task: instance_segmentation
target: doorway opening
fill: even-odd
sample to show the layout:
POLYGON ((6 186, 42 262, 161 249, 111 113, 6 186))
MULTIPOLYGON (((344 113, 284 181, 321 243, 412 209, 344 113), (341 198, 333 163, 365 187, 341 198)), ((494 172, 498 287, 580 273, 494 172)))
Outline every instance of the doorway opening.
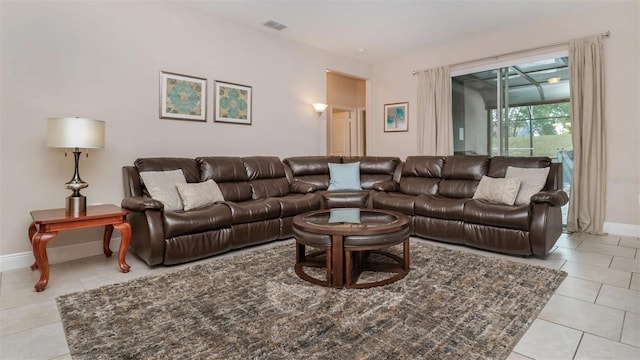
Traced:
POLYGON ((352 156, 365 156, 367 151, 366 140, 366 110, 367 88, 367 80, 327 70, 327 92, 326 96, 328 105, 327 114, 327 155, 352 156))
POLYGON ((365 109, 348 108, 336 106, 330 106, 328 114, 328 146, 328 155, 349 156, 364 156, 366 151, 366 143, 364 135, 366 130, 365 113, 365 109))

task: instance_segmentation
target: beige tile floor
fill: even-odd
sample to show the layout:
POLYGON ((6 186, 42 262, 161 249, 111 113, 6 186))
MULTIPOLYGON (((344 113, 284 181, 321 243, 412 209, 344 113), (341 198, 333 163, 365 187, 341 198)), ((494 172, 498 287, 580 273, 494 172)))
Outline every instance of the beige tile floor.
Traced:
MULTIPOLYGON (((640 359, 640 238, 619 236, 594 236, 582 234, 562 235, 546 259, 527 259, 502 255, 451 245, 435 244, 470 252, 564 270, 569 275, 536 319, 507 359, 640 359)), ((33 287, 39 276, 38 271, 32 272, 28 268, 0 273, 0 359, 69 359, 70 356, 54 298, 60 295, 153 274, 177 270, 182 267, 149 267, 131 254, 126 260, 132 267, 131 273, 123 274, 118 271, 116 256, 109 258, 98 256, 52 265, 50 283, 44 292, 36 293, 33 287)), ((203 261, 216 261, 216 257, 203 261)), ((238 252, 225 255, 236 256, 238 252)))

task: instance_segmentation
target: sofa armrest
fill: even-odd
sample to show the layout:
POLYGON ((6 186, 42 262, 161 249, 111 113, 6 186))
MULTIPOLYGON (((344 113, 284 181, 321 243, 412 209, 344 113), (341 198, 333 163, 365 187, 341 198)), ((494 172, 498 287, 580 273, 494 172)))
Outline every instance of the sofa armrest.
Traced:
POLYGON ((370 187, 374 190, 380 191, 391 192, 395 192, 399 190, 399 183, 394 180, 389 180, 381 182, 375 183, 370 187))
POLYGON ((121 203, 121 207, 131 211, 127 218, 132 230, 130 246, 137 254, 142 259, 149 265, 156 265, 164 262, 165 245, 164 226, 164 207, 163 203, 147 196, 133 196, 124 198, 121 203))
POLYGON ((157 210, 162 211, 164 208, 164 204, 157 200, 144 196, 137 196, 135 197, 125 197, 121 203, 121 207, 131 211, 140 212, 147 210, 157 210))
POLYGON ((302 193, 300 194, 310 193, 314 192, 318 190, 317 186, 313 184, 297 180, 290 184, 290 191, 294 193, 302 193))
POLYGON ((532 195, 531 199, 531 203, 535 204, 538 203, 547 203, 553 206, 561 206, 565 205, 568 201, 568 195, 564 191, 560 190, 552 190, 550 191, 542 191, 532 195))

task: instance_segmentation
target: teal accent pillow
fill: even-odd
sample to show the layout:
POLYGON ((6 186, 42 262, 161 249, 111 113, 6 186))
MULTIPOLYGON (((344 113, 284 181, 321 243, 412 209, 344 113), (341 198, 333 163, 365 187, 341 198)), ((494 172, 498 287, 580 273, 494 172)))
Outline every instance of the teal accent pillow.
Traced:
POLYGON ((355 163, 340 164, 330 163, 328 164, 330 173, 330 181, 328 189, 329 191, 340 190, 361 190, 360 179, 360 162, 353 162, 355 163))

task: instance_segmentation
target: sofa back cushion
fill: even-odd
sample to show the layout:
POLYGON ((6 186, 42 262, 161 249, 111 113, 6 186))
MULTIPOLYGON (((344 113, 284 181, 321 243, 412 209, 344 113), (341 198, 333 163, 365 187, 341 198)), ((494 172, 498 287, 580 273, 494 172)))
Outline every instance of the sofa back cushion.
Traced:
POLYGON ((252 198, 257 199, 269 197, 280 197, 289 194, 289 183, 286 177, 284 167, 282 163, 278 157, 257 156, 242 158, 252 192, 252 198))
POLYGON ((284 159, 283 163, 287 166, 288 172, 288 177, 290 182, 297 181, 303 181, 315 185, 320 190, 326 190, 329 185, 330 179, 328 163, 341 163, 341 156, 301 156, 299 157, 292 157, 284 159))
POLYGON ((442 173, 442 168, 444 161, 444 157, 434 156, 408 156, 404 165, 399 183, 400 187, 400 192, 412 195, 432 195, 438 193, 438 188, 442 173))
POLYGON ((252 196, 251 188, 248 180, 248 176, 241 157, 199 157, 195 159, 200 170, 200 181, 204 182, 210 179, 215 181, 218 185, 226 201, 243 201, 250 200, 252 196))
POLYGON ((390 180, 392 180, 395 170, 400 163, 400 159, 396 157, 385 157, 364 156, 360 157, 343 157, 341 162, 346 163, 360 162, 360 187, 367 190, 372 189, 374 184, 390 180))
POLYGON ((499 156, 491 158, 489 166, 489 171, 488 176, 493 177, 505 177, 508 166, 522 168, 542 168, 549 167, 551 163, 551 159, 548 157, 509 157, 499 156))
POLYGON ((444 160, 444 164, 442 168, 442 180, 439 185, 438 194, 444 196, 454 198, 472 198, 482 177, 488 174, 489 164, 489 156, 447 156, 444 160))
MULTIPOLYGON (((186 158, 157 157, 155 158, 139 158, 134 161, 134 166, 138 173, 145 172, 171 171, 176 170, 182 170, 187 183, 192 183, 199 182, 200 175, 196 161, 194 159, 186 158)), ((137 180, 141 185, 142 195, 151 196, 148 190, 140 180, 139 175, 137 180)))
POLYGON ((488 176, 493 177, 505 177, 508 167, 527 168, 550 168, 550 172, 548 176, 547 181, 543 190, 553 190, 561 188, 562 184, 561 178, 558 182, 555 178, 558 174, 554 171, 555 167, 552 166, 551 159, 548 157, 493 157, 490 162, 488 176))
POLYGON ((181 169, 183 171, 185 178, 188 183, 200 182, 200 175, 197 163, 194 159, 186 158, 156 157, 158 158, 140 158, 135 160, 134 165, 138 171, 138 173, 148 171, 168 171, 181 169))

